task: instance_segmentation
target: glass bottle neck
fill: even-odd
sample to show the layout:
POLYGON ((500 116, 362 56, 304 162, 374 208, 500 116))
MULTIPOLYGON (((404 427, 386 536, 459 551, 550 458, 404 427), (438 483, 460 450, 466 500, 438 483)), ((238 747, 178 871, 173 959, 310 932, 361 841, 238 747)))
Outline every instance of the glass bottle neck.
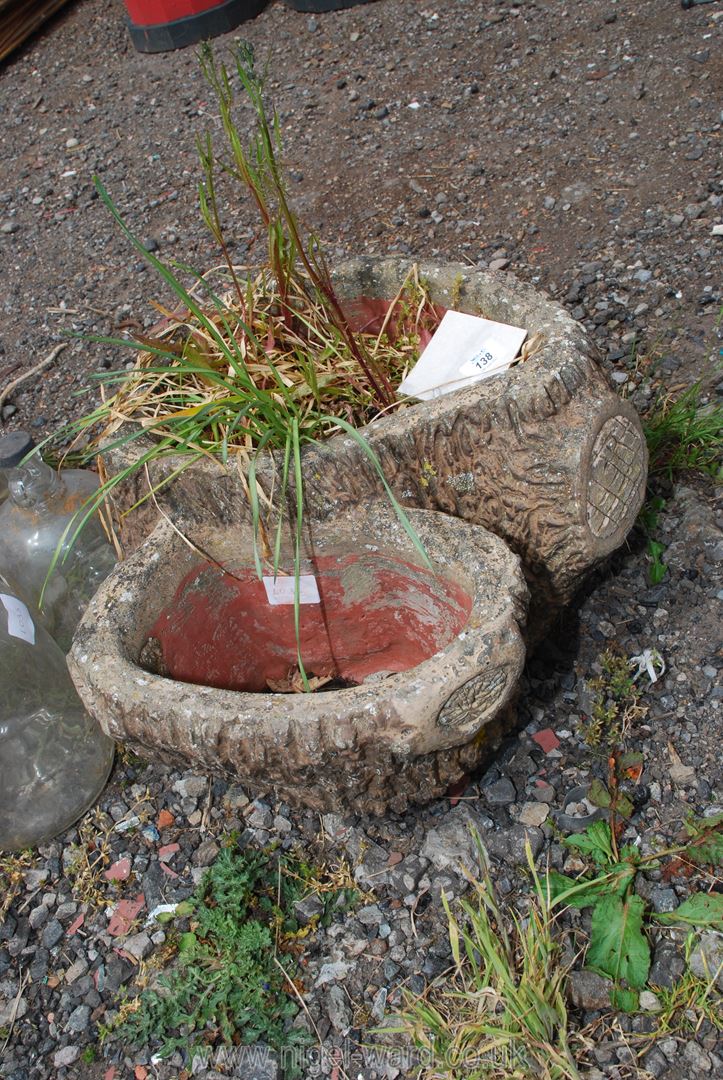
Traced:
POLYGON ((58 473, 39 459, 30 461, 12 470, 7 478, 10 497, 17 506, 41 510, 65 491, 65 485, 58 473))

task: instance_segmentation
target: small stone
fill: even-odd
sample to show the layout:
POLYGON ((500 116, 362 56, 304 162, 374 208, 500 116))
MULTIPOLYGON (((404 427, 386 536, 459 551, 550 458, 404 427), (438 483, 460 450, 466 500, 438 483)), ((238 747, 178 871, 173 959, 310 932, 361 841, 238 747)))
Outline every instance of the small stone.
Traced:
POLYGON ((546 196, 543 201, 544 208, 548 210, 553 210, 556 204, 556 199, 551 196, 546 196))
POLYGON ((78 906, 76 902, 68 901, 59 905, 56 909, 55 915, 60 922, 67 922, 76 914, 78 906))
POLYGON ((73 149, 79 146, 79 140, 74 137, 69 137, 66 141, 65 145, 67 149, 73 149))
POLYGON ((246 819, 248 824, 251 828, 269 831, 273 826, 273 815, 268 805, 260 800, 255 800, 251 805, 250 811, 246 813, 246 819))
POLYGON ((651 986, 669 989, 680 979, 684 972, 685 966, 683 958, 673 944, 663 941, 655 949, 654 956, 649 975, 649 982, 651 986))
POLYGON ((307 925, 314 919, 322 915, 324 911, 324 903, 316 893, 311 893, 294 904, 294 912, 299 923, 303 926, 307 925))
POLYGON ((142 932, 127 939, 122 945, 123 951, 138 960, 144 959, 153 950, 153 945, 147 932, 142 932))
POLYGON ((723 236, 723 224, 714 224, 711 233, 712 236, 723 236))
POLYGON ((53 1061, 54 1067, 57 1069, 70 1066, 76 1062, 80 1054, 80 1047, 70 1045, 62 1048, 54 1054, 53 1061))
POLYGON ((346 1035, 351 1026, 352 1016, 344 991, 337 984, 330 987, 327 996, 327 1014, 334 1029, 342 1035, 346 1035))
POLYGON ((543 780, 537 779, 532 793, 536 801, 550 805, 554 802, 556 794, 554 787, 543 780))
POLYGON ((91 1008, 84 1004, 78 1006, 71 1012, 66 1025, 66 1030, 76 1034, 80 1034, 88 1028, 90 1021, 91 1008))
POLYGON ((196 776, 188 776, 180 779, 174 783, 173 790, 183 798, 198 799, 206 793, 208 787, 208 783, 206 777, 196 776))
POLYGON ((510 260, 507 258, 495 258, 490 261, 489 266, 490 271, 500 271, 504 269, 509 266, 510 260))
POLYGON ((387 106, 382 106, 374 111, 373 115, 375 119, 382 120, 389 116, 389 110, 387 106))
POLYGON ((656 885, 650 891, 650 901, 655 912, 658 913, 666 913, 674 911, 678 905, 678 899, 674 889, 656 885))
POLYGON ((219 846, 214 840, 209 838, 201 843, 195 852, 193 853, 191 861, 195 866, 204 867, 210 866, 214 861, 220 850, 219 846))
POLYGON ((41 947, 36 950, 29 968, 30 979, 36 984, 44 981, 47 977, 50 960, 50 950, 41 947))
POLYGON ((529 842, 533 857, 538 855, 542 847, 544 839, 542 832, 537 827, 528 827, 520 824, 508 829, 502 829, 497 832, 484 834, 483 842, 489 853, 502 862, 512 865, 526 865, 527 861, 526 850, 526 844, 529 842))
POLYGON ((28 919, 30 927, 35 930, 42 928, 47 923, 49 916, 49 909, 45 904, 41 904, 30 911, 28 919))
POLYGON ((83 957, 78 957, 70 967, 65 971, 64 981, 68 984, 72 984, 78 979, 85 975, 89 967, 87 960, 83 957))
POLYGON ((482 789, 482 794, 489 805, 496 806, 502 806, 509 805, 515 802, 517 798, 517 791, 512 781, 509 778, 503 777, 482 789))
POLYGON ((343 961, 336 961, 323 964, 315 981, 314 986, 319 988, 333 982, 340 981, 346 978, 353 965, 343 961))
MULTIPOLYGON (((117 904, 110 917, 107 932, 112 936, 122 936, 128 933, 131 926, 145 905, 145 894, 141 893, 132 899, 123 899, 117 904)), ((146 887, 144 883, 144 891, 146 887)))
POLYGON ((540 827, 548 817, 550 810, 549 806, 543 803, 535 801, 536 802, 527 802, 522 806, 519 816, 519 821, 524 825, 540 827))
POLYGON ((292 832, 293 828, 292 822, 289 819, 282 815, 276 815, 273 820, 273 826, 276 831, 281 834, 288 834, 292 832))
POLYGON ((384 921, 384 915, 378 905, 374 904, 370 904, 360 909, 356 913, 356 918, 366 927, 378 926, 384 921))
POLYGON ((33 869, 27 870, 23 876, 23 879, 27 890, 32 891, 42 886, 49 879, 49 872, 47 868, 42 869, 33 869))
POLYGON ((11 234, 16 232, 19 228, 19 224, 14 220, 10 220, 3 223, 0 227, 0 232, 7 234, 11 234))
POLYGON ((474 873, 478 868, 476 848, 466 820, 460 817, 449 820, 428 832, 420 852, 422 857, 428 859, 437 870, 449 869, 458 873, 462 865, 474 873))
POLYGON ((41 940, 44 947, 50 949, 54 947, 61 940, 64 935, 63 927, 57 919, 53 919, 45 928, 42 935, 41 940))
POLYGON ((717 975, 715 981, 718 988, 723 990, 723 938, 714 932, 707 932, 702 934, 697 946, 691 953, 689 961, 690 969, 697 977, 708 980, 717 975))
POLYGON ((568 991, 572 1004, 578 1008, 585 1010, 597 1010, 610 1008, 610 991, 613 985, 611 981, 591 971, 572 971, 569 977, 568 991))
POLYGON ((639 1001, 640 1007, 644 1012, 655 1013, 662 1011, 662 1006, 660 1001, 656 994, 647 990, 643 990, 640 994, 639 1001))
POLYGON ((692 1038, 686 1045, 683 1051, 683 1060, 687 1062, 690 1076, 696 1076, 700 1073, 707 1073, 711 1071, 712 1063, 710 1055, 692 1038))

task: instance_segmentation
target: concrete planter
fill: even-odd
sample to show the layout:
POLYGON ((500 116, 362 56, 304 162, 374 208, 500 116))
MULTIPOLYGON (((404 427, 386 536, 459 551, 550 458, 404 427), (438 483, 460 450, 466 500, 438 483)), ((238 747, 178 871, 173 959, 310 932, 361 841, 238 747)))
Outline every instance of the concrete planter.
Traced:
MULTIPOLYGON (((633 524, 644 498, 648 450, 633 407, 614 393, 596 362, 593 346, 582 328, 558 305, 505 273, 476 271, 457 264, 421 264, 420 269, 435 303, 526 327, 539 344, 531 358, 503 374, 431 402, 421 403, 375 422, 365 430, 397 498, 407 506, 438 510, 490 529, 521 557, 532 595, 528 634, 538 637, 558 609, 569 602, 591 569, 622 543, 633 524)), ((354 441, 340 436, 304 453, 308 512, 320 520, 335 519, 381 493, 378 477, 354 441)), ((163 508, 191 523, 223 522, 243 495, 235 471, 205 460, 184 471, 160 493, 163 508)), ((335 279, 340 295, 350 302, 359 297, 389 299, 395 295, 411 264, 408 260, 355 259, 341 265, 335 279)), ((152 505, 130 517, 123 541, 130 550, 154 527, 157 515, 152 505)), ((140 476, 118 491, 120 509, 129 508, 146 489, 140 476)), ((112 472, 142 452, 140 440, 109 457, 112 472)), ((150 469, 154 484, 171 474, 181 462, 171 456, 150 469)))
MULTIPOLYGON (((267 610, 251 572, 253 558, 247 499, 236 469, 205 459, 175 475, 183 460, 171 457, 153 462, 149 474, 162 508, 206 557, 192 551, 149 502, 128 517, 123 542, 134 554, 109 577, 82 622, 68 663, 84 703, 109 734, 144 752, 239 776, 254 793, 272 787, 292 804, 380 813, 435 798, 496 745, 513 718, 510 706, 524 658, 522 628, 531 591, 526 639, 534 642, 591 570, 625 539, 644 497, 648 453, 636 413, 611 390, 598 367, 583 329, 558 306, 507 275, 432 264, 420 267, 435 303, 526 327, 537 346, 525 363, 473 387, 388 415, 363 430, 397 499, 407 506, 437 574, 429 576, 385 497, 378 476, 355 441, 341 435, 303 453, 305 492, 304 570, 318 578, 321 602, 314 613, 302 608, 301 634, 307 669, 340 680, 345 688, 308 695, 277 692, 296 659, 290 608, 267 610)), ((361 297, 389 300, 396 295, 411 263, 358 259, 340 268, 335 285, 350 308, 361 297)), ((117 488, 118 510, 127 509, 148 491, 141 473, 117 488)), ((110 474, 130 465, 144 450, 141 439, 107 456, 110 474)), ((259 457, 257 472, 264 490, 271 490, 279 462, 259 457)))
MULTIPOLYGON (((526 654, 522 634, 528 597, 518 560, 499 539, 482 528, 442 514, 412 510, 410 515, 434 567, 428 570, 387 502, 383 500, 306 527, 302 572, 316 576, 321 603, 301 606, 301 644, 307 670, 357 684, 314 694, 264 692, 266 684, 276 685, 297 661, 292 606, 270 606, 253 569, 252 528, 240 502, 233 523, 201 527, 193 537, 208 558, 193 551, 166 522, 102 585, 79 628, 68 663, 84 703, 107 733, 141 752, 240 777, 254 794, 272 787, 287 801, 321 810, 394 811, 435 798, 497 744, 513 718, 510 706, 526 654)), ((287 548, 281 565, 288 570, 293 561, 287 548)))

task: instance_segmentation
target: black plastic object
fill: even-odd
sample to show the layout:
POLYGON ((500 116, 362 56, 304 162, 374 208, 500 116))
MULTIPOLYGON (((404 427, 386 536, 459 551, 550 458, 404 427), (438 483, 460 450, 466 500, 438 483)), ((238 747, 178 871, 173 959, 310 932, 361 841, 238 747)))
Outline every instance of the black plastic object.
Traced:
POLYGON ((19 464, 26 455, 34 448, 35 444, 31 436, 26 431, 16 431, 0 438, 0 468, 11 468, 19 464))
POLYGON ((373 2, 373 0, 285 0, 286 4, 294 10, 305 13, 322 13, 337 10, 347 9, 362 4, 373 2))
POLYGON ((163 52, 183 48, 231 31, 243 22, 255 18, 264 8, 269 0, 226 0, 207 10, 164 23, 148 25, 137 25, 129 17, 129 29, 132 42, 137 51, 148 53, 163 52))

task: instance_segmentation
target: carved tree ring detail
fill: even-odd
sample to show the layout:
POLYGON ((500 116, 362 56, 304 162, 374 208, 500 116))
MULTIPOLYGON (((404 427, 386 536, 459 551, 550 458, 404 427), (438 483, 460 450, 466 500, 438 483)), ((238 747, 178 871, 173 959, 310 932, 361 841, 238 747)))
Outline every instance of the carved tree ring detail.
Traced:
POLYGON ((508 682, 508 667, 499 666, 474 677, 453 692, 438 714, 437 725, 444 727, 460 727, 474 719, 479 719, 502 698, 508 682))
POLYGON ((587 519, 589 528, 595 537, 603 539, 611 535, 629 520, 631 503, 638 501, 641 485, 644 481, 646 456, 644 442, 639 430, 626 416, 616 415, 606 421, 598 433, 592 449, 587 496, 587 519))

